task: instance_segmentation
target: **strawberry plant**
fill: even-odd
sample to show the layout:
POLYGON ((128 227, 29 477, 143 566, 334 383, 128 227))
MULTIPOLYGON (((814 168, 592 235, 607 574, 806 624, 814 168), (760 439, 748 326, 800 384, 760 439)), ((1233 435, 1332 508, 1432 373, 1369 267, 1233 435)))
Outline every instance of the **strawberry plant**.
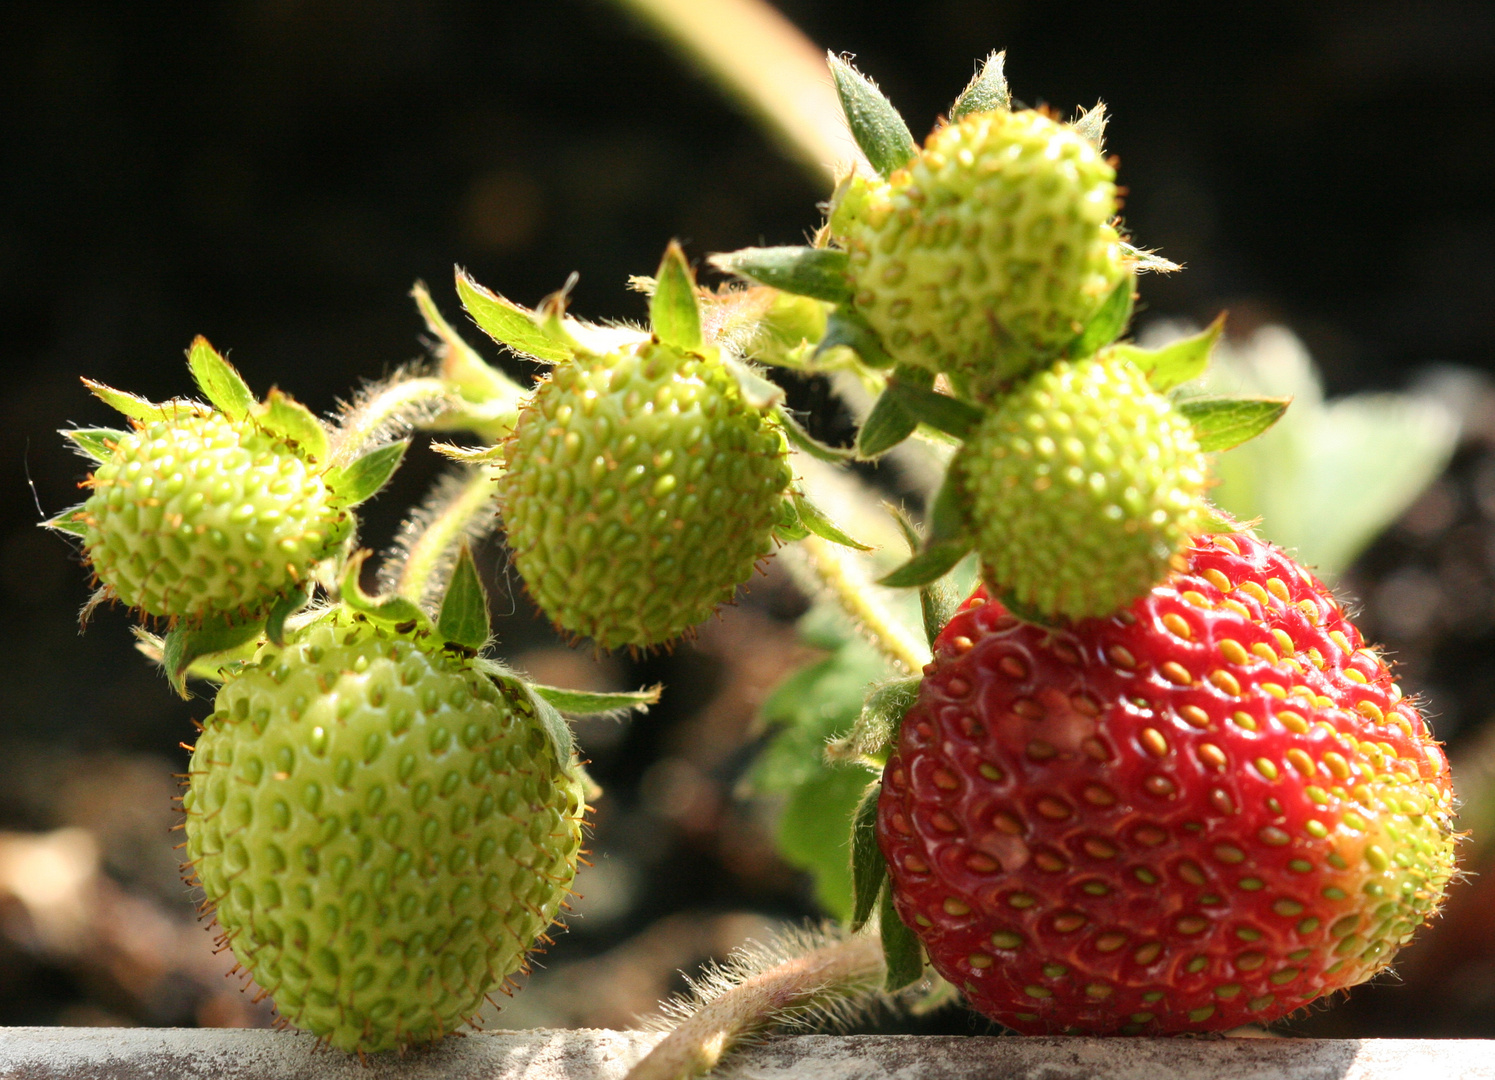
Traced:
POLYGON ((562 635, 600 650, 669 648, 721 610, 768 559, 784 559, 814 603, 803 633, 827 653, 772 694, 764 718, 777 728, 749 783, 784 800, 779 843, 838 921, 727 968, 672 1010, 676 1026, 634 1077, 698 1074, 749 1033, 900 991, 927 1003, 955 998, 1018 1032, 1184 1033, 1269 1022, 1382 971, 1436 908, 1454 869, 1449 768, 1419 712, 1325 586, 1291 556, 1209 501, 1218 455, 1268 431, 1289 401, 1200 392, 1224 323, 1148 348, 1129 339, 1138 273, 1179 269, 1127 237, 1100 105, 1072 120, 1013 105, 1000 54, 991 56, 921 147, 876 85, 835 56, 829 68, 860 161, 842 176, 811 244, 720 253, 710 261, 729 280, 704 288, 674 241, 650 279, 647 326, 590 323, 568 313, 566 288, 526 308, 456 272, 456 293, 472 321, 506 351, 550 367, 531 387, 509 380, 464 341, 417 286, 438 363, 376 383, 328 421, 275 390, 262 401, 202 338, 188 352, 202 401, 156 403, 88 382, 131 426, 64 433, 93 464, 87 501, 45 523, 78 539, 100 590, 140 615, 139 643, 182 695, 191 680, 215 684, 182 794, 187 874, 243 971, 291 1024, 342 1050, 368 1054, 436 1040, 472 1018, 487 995, 508 985, 567 905, 594 787, 564 717, 645 710, 660 689, 601 695, 537 684, 495 658, 487 592, 470 548, 500 526, 528 595, 562 635), (454 435, 434 448, 455 463, 382 560, 374 593, 365 590, 356 512, 402 465, 413 429, 454 435), (787 405, 773 368, 834 382, 861 412, 850 446, 822 443, 787 405), (917 462, 929 480, 923 519, 884 506, 848 466, 889 456, 917 462))

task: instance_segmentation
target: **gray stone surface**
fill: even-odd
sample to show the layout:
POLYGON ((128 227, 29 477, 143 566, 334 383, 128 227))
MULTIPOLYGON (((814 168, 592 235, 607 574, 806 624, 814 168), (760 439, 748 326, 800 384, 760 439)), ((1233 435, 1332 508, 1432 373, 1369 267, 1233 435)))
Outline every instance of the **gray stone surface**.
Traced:
MULTIPOLYGON (((1480 1041, 1222 1039, 1214 1040, 856 1036, 806 1036, 770 1039, 738 1056, 723 1073, 739 1080, 1207 1080, 1495 1080, 1495 1043, 1480 1041)), ((0 1078, 30 1080, 436 1080, 619 1080, 660 1036, 643 1032, 586 1030, 477 1033, 403 1056, 381 1055, 365 1062, 320 1048, 307 1036, 256 1030, 0 1028, 0 1078)))

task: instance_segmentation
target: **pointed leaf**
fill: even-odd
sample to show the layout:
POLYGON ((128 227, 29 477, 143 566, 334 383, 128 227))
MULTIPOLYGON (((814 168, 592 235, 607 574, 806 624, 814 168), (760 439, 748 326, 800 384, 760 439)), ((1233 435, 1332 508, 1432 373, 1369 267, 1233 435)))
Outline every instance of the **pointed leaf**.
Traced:
POLYGON ((919 593, 922 619, 928 644, 932 647, 936 639, 959 608, 962 598, 948 577, 943 576, 921 586, 919 593))
POLYGON ((860 931, 871 916, 888 875, 886 863, 877 842, 876 831, 877 808, 882 784, 875 780, 866 790, 853 818, 851 844, 853 907, 850 929, 854 932, 860 931))
POLYGON ((1076 131, 1088 140, 1099 154, 1104 152, 1105 131, 1110 118, 1106 107, 1103 101, 1098 101, 1094 108, 1083 112, 1073 125, 1076 131))
POLYGON ((73 443, 75 448, 88 458, 101 463, 110 460, 118 443, 127 433, 116 429, 99 428, 87 429, 62 429, 59 433, 73 443))
POLYGON ((304 587, 299 587, 282 597, 273 605, 265 623, 265 633, 270 642, 278 647, 284 644, 284 630, 286 619, 304 607, 309 599, 309 591, 304 587))
POLYGON ((811 534, 801 521, 793 500, 789 498, 780 499, 778 517, 773 527, 774 536, 780 541, 787 543, 805 539, 811 534))
POLYGON ((476 283, 464 270, 457 269, 455 273, 456 287, 463 306, 476 324, 494 340, 517 354, 551 362, 558 362, 569 358, 571 351, 553 340, 539 327, 533 313, 476 283))
POLYGON ((340 584, 341 601, 346 607, 376 622, 391 626, 409 625, 431 628, 430 620, 414 601, 402 596, 394 595, 371 597, 363 591, 360 582, 361 571, 366 558, 372 553, 362 549, 348 559, 340 584))
POLYGON ((83 537, 88 536, 89 528, 78 516, 84 507, 80 504, 51 519, 40 523, 41 527, 47 528, 83 537))
POLYGON ((487 643, 491 630, 488 600, 468 545, 463 543, 438 615, 436 626, 437 632, 449 641, 476 652, 487 643))
POLYGON ((695 289, 694 275, 678 242, 671 240, 660 265, 650 305, 650 315, 653 332, 662 342, 683 351, 699 351, 703 343, 700 312, 695 289))
POLYGON ((853 137, 875 170, 885 178, 908 163, 917 154, 917 148, 906 124, 898 112, 872 81, 857 71, 846 61, 828 52, 827 60, 847 122, 853 137))
POLYGON ((856 352, 864 363, 875 368, 893 367, 894 360, 887 352, 878 334, 865 319, 850 306, 844 304, 832 310, 828 317, 825 332, 814 353, 815 360, 836 347, 847 347, 856 352))
POLYGON ((712 256, 709 261, 716 268, 783 291, 839 304, 852 302, 853 293, 848 275, 848 254, 840 249, 797 246, 748 248, 712 256))
POLYGON ((1175 406, 1192 424, 1203 451, 1222 451, 1238 445, 1267 430, 1285 413, 1291 398, 1201 398, 1182 401, 1175 406))
POLYGON ((922 586, 934 581, 949 573, 973 548, 970 540, 954 540, 926 545, 924 550, 887 575, 878 580, 878 584, 891 588, 900 588, 922 586))
POLYGON ((543 698, 563 714, 571 716, 589 716, 620 715, 630 712, 646 712, 648 708, 658 702, 662 688, 658 685, 644 690, 631 692, 593 692, 561 688, 531 683, 530 687, 535 694, 543 698))
POLYGON ((986 415, 981 409, 964 401, 939 393, 931 388, 904 381, 896 375, 888 381, 886 392, 892 395, 905 412, 917 420, 957 438, 965 440, 986 415))
POLYGON ((537 692, 536 688, 519 678, 510 676, 513 682, 522 689, 527 699, 535 709, 536 715, 544 731, 551 742, 558 761, 564 764, 572 762, 574 749, 574 738, 571 728, 556 708, 537 692))
POLYGON ((192 342, 188 355, 189 368, 199 388, 209 402, 232 421, 242 420, 257 402, 247 384, 234 367, 215 350, 203 336, 199 335, 192 342))
POLYGON ((366 501, 383 488, 401 463, 410 443, 408 439, 378 447, 344 466, 328 469, 323 479, 342 505, 355 506, 366 501))
POLYGON ((873 460, 905 440, 916 430, 918 422, 902 405, 895 394, 885 388, 864 421, 858 433, 856 448, 857 456, 863 460, 873 460))
POLYGON ((951 121, 957 121, 970 114, 1000 110, 1011 110, 1011 97, 1004 70, 1005 62, 1005 51, 990 53, 980 69, 956 100, 951 109, 950 115, 951 121))
POLYGON ((861 551, 869 551, 873 548, 856 540, 839 527, 821 510, 808 500, 802 493, 795 491, 791 497, 803 526, 816 536, 835 544, 861 551))
POLYGON ((774 408, 774 415, 782 427, 789 442, 798 449, 816 459, 832 464, 842 464, 855 458, 855 450, 830 446, 815 439, 782 404, 774 408))
POLYGON ((185 685, 186 672, 197 658, 234 649, 258 637, 263 627, 263 622, 256 620, 245 622, 232 621, 227 615, 207 619, 201 626, 191 627, 181 622, 165 636, 162 646, 162 663, 170 684, 184 700, 188 696, 185 685))
MULTIPOLYGON (((252 660, 261 644, 256 639, 252 639, 236 647, 209 654, 193 661, 186 670, 186 677, 218 683, 225 682, 224 671, 252 660)), ((164 639, 137 625, 130 628, 135 637, 137 650, 154 664, 160 666, 164 665, 164 639)))
POLYGON ((782 401, 785 395, 784 390, 775 383, 761 375, 745 362, 734 358, 724 359, 724 365, 733 376, 744 401, 753 408, 763 411, 772 409, 782 401))
POLYGON ((1066 349, 1068 355, 1075 358, 1089 357, 1121 336, 1132 316, 1135 300, 1135 283, 1132 274, 1126 274, 1121 282, 1115 287, 1078 336, 1066 349))
POLYGON ((1152 388, 1160 393, 1165 393, 1179 385, 1202 376, 1207 369, 1212 351, 1223 333, 1225 316, 1221 314, 1204 332, 1175 341, 1160 349, 1146 349, 1129 345, 1116 346, 1115 353, 1118 357, 1128 360, 1145 373, 1152 388))
POLYGON ((309 409, 278 389, 272 387, 264 404, 255 409, 255 421, 263 428, 296 444, 312 462, 326 461, 328 451, 328 437, 325 427, 309 409))
POLYGON ((133 419, 144 421, 153 421, 162 419, 165 414, 164 405, 157 404, 135 395, 120 391, 84 377, 82 382, 92 393, 112 408, 133 419))
POLYGON ((886 887, 882 892, 880 911, 880 931, 886 966, 884 990, 892 994, 920 980, 923 974, 923 958, 920 944, 916 936, 899 918, 892 900, 892 890, 886 887))

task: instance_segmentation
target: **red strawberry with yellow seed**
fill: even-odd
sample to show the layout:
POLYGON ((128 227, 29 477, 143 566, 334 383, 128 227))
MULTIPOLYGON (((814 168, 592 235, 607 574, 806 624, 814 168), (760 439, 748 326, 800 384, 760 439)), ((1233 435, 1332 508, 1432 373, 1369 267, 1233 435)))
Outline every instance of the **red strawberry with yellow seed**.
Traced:
POLYGON ((1199 537, 1186 552, 1187 567, 1121 613, 1056 631, 1020 622, 978 590, 943 631, 884 775, 877 828, 899 915, 920 936, 933 964, 979 1011, 1021 1032, 1160 1033, 1227 1029, 1248 1022, 1270 1022, 1327 993, 1373 977, 1438 905, 1453 868, 1450 772, 1424 721, 1324 587, 1280 550, 1245 534, 1199 537))

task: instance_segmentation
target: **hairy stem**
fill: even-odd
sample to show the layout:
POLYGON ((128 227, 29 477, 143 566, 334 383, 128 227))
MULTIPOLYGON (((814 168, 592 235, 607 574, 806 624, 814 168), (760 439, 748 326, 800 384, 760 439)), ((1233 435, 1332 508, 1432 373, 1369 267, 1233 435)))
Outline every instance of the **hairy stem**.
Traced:
POLYGON ((918 674, 929 659, 928 648, 888 607, 867 578, 863 562, 855 553, 812 535, 799 542, 796 547, 801 557, 790 563, 812 578, 814 584, 831 595, 842 608, 861 628, 881 652, 910 674, 918 674))
POLYGON ((496 488, 496 475, 493 469, 478 467, 459 479, 447 481, 445 489, 438 487, 424 509, 414 514, 403 529, 396 556, 386 577, 393 578, 394 591, 419 604, 431 593, 442 587, 463 539, 488 531, 496 520, 493 505, 496 488))
POLYGON ((876 992, 883 978, 884 964, 881 944, 877 936, 863 933, 816 948, 751 977, 704 1003, 670 1032, 648 1055, 631 1069, 624 1080, 693 1080, 714 1068, 725 1054, 756 1033, 837 999, 876 992))
POLYGON ((411 424, 422 414, 438 413, 450 407, 454 398, 453 389, 449 383, 440 378, 419 377, 394 381, 353 406, 345 415, 336 435, 330 463, 334 466, 345 465, 359 457, 372 444, 385 439, 391 426, 411 424))

